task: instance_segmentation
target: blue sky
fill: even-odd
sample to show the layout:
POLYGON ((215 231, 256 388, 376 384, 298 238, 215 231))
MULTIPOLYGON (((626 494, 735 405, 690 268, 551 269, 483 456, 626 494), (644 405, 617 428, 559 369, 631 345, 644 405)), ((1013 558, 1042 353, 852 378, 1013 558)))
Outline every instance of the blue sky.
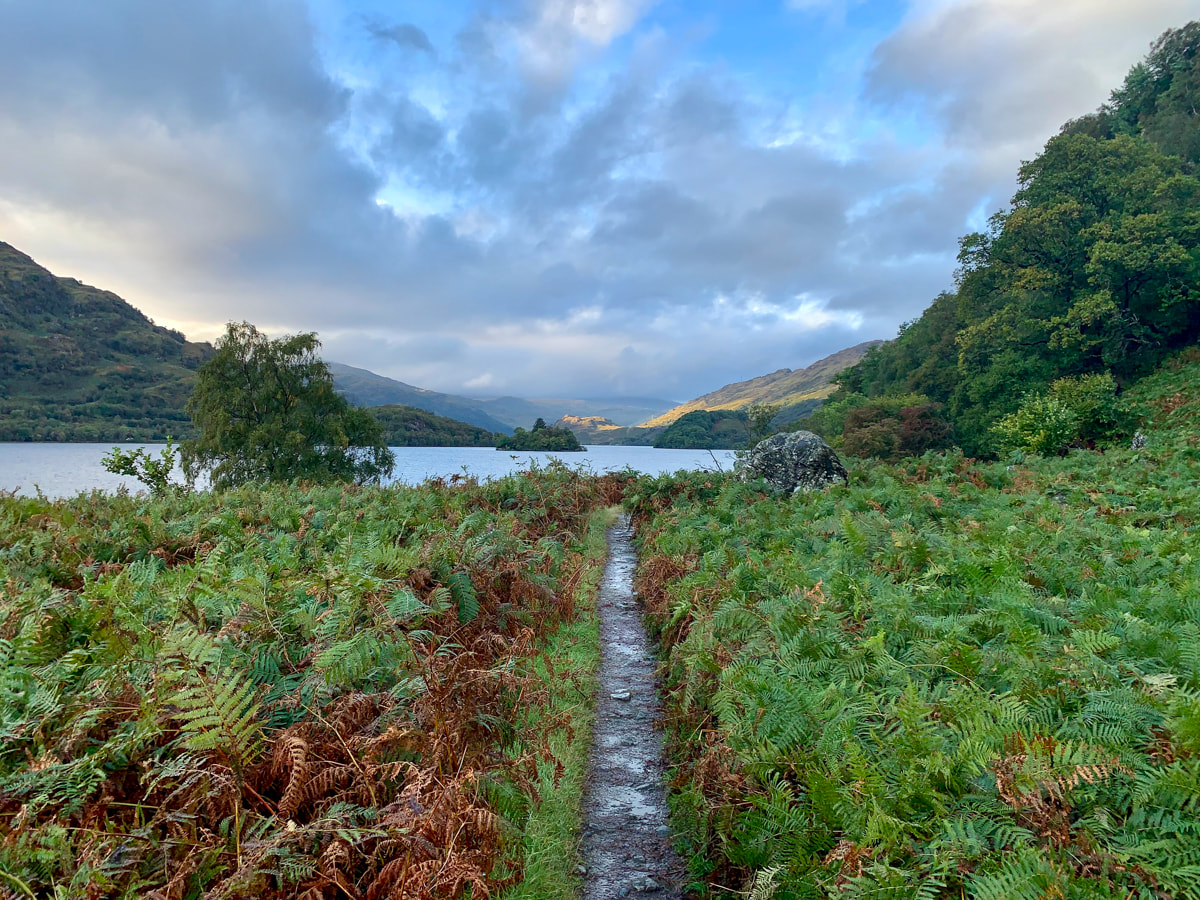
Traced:
POLYGON ((227 320, 247 319, 273 332, 318 331, 328 357, 422 386, 476 395, 692 397, 731 381, 804 364, 863 340, 889 337, 952 283, 957 238, 1007 202, 1019 163, 1035 154, 1064 121, 1096 108, 1161 32, 1200 15, 1200 0, 460 0, 432 3, 333 0, 201 0, 184 6, 143 0, 0 0, 0 236, 56 271, 117 291, 157 320, 203 340, 217 336, 227 320))

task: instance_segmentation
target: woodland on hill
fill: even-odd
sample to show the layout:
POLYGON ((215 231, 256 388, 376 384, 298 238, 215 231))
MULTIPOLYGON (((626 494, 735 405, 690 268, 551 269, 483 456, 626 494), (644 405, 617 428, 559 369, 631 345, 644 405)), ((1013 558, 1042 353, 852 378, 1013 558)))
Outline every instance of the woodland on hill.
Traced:
POLYGON ((1176 350, 1200 340, 1200 54, 1200 22, 1164 34, 1099 111, 1066 124, 1037 158, 1023 165, 1011 207, 992 217, 987 231, 962 237, 955 291, 940 295, 921 317, 903 327, 898 338, 870 351, 862 362, 838 375, 839 389, 808 423, 822 434, 860 445, 864 455, 904 456, 904 434, 922 430, 918 444, 924 448, 956 444, 972 456, 996 452, 995 423, 1018 410, 1027 395, 1046 394, 1057 380, 1111 375, 1118 394, 1176 350), (903 420, 921 416, 937 435, 903 420))
POLYGON ((0 241, 0 441, 46 441, 69 440, 116 441, 161 439, 168 434, 187 436, 192 428, 184 408, 198 367, 213 355, 211 345, 187 341, 182 334, 156 325, 117 295, 84 285, 73 279, 56 277, 11 246, 0 241))
POLYGON ((366 408, 383 429, 387 446, 494 447, 498 435, 486 429, 410 406, 398 405, 386 405, 366 408))

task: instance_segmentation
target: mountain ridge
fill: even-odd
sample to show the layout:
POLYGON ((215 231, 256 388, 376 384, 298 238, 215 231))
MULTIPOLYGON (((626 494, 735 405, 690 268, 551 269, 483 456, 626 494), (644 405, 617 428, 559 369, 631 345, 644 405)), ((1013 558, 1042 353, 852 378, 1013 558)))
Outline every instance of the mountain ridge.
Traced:
POLYGON ((840 350, 801 369, 780 369, 768 374, 729 384, 673 408, 660 416, 642 423, 641 427, 668 426, 689 412, 698 411, 738 410, 755 403, 776 403, 786 407, 808 400, 822 400, 834 391, 832 377, 861 360, 870 349, 884 342, 880 340, 871 340, 840 350))

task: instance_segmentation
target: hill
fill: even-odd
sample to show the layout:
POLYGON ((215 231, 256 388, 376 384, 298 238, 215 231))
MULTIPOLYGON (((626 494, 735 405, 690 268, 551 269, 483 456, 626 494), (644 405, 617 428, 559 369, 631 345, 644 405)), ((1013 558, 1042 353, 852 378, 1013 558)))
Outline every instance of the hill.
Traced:
POLYGON ((887 403, 912 411, 924 403, 938 407, 952 425, 954 441, 968 454, 986 456, 996 452, 992 426, 1061 379, 1111 377, 1121 391, 1130 387, 1174 352, 1200 341, 1200 109, 1200 22, 1165 33, 1098 111, 1067 123, 1036 158, 1022 166, 1011 206, 991 218, 987 231, 962 237, 955 289, 936 298, 923 315, 839 377, 840 389, 817 416, 831 440, 849 436, 855 408, 874 407, 869 417, 860 416, 869 428, 886 432, 887 403))
POLYGON ((497 436, 490 431, 450 418, 437 415, 414 407, 398 405, 385 405, 367 408, 368 412, 383 426, 386 444, 396 447, 420 446, 429 447, 495 447, 497 436))
POLYGON ((529 427, 538 419, 557 419, 565 415, 608 418, 620 425, 633 425, 660 414, 673 406, 671 401, 652 398, 626 397, 588 399, 576 398, 530 398, 504 397, 479 399, 427 390, 362 369, 330 361, 329 366, 338 390, 353 404, 363 406, 392 404, 407 405, 450 417, 496 432, 512 434, 514 427, 529 427))
POLYGON ((663 427, 645 426, 622 426, 608 418, 599 416, 587 416, 565 415, 554 422, 554 426, 571 430, 584 445, 651 446, 656 437, 663 431, 663 427))
MULTIPOLYGON (((210 344, 190 342, 181 333, 159 326, 119 296, 66 277, 58 277, 9 244, 0 242, 0 441, 157 441, 190 436, 192 428, 185 406, 192 389, 195 370, 213 354, 210 344)), ((367 407, 403 406, 457 422, 456 426, 395 411, 381 413, 400 447, 408 440, 469 441, 468 446, 491 446, 492 433, 511 434, 514 426, 573 412, 603 415, 630 425, 665 411, 672 402, 653 398, 525 399, 509 397, 479 400, 427 390, 340 363, 328 363, 337 389, 355 405, 367 407), (487 438, 458 428, 463 423, 487 433, 487 438)))
POLYGON ((327 362, 329 369, 334 378, 335 388, 356 406, 372 407, 398 405, 418 408, 444 417, 448 417, 489 431, 510 434, 513 430, 511 426, 485 412, 477 402, 464 397, 423 389, 362 369, 335 362, 327 362))
POLYGON ((539 418, 549 420, 569 416, 609 419, 616 426, 634 426, 659 415, 673 407, 676 402, 655 398, 627 397, 595 398, 527 398, 501 397, 475 401, 490 415, 513 426, 525 426, 539 418))
POLYGON ((748 436, 745 409, 755 403, 778 404, 783 407, 773 422, 776 427, 787 428, 816 409, 835 388, 833 381, 838 374, 861 360, 867 352, 883 342, 869 341, 835 353, 803 369, 782 369, 770 374, 728 385, 671 409, 638 425, 623 426, 609 418, 597 415, 563 415, 554 425, 571 429, 583 443, 591 445, 635 445, 671 448, 733 449, 743 446, 748 436), (688 421, 670 430, 686 416, 688 421))
POLYGON ((158 326, 115 294, 54 275, 8 244, 0 241, 0 441, 109 441, 160 440, 170 435, 181 437, 190 434, 190 421, 183 408, 190 393, 195 369, 212 355, 211 345, 187 341, 181 333, 158 326))
POLYGON ((729 385, 680 405, 657 417, 643 423, 643 427, 668 426, 688 413, 698 411, 739 410, 756 403, 778 404, 785 407, 827 397, 834 389, 833 378, 847 368, 859 362, 869 350, 879 345, 883 341, 869 341, 840 351, 822 359, 803 369, 781 369, 776 372, 729 385))

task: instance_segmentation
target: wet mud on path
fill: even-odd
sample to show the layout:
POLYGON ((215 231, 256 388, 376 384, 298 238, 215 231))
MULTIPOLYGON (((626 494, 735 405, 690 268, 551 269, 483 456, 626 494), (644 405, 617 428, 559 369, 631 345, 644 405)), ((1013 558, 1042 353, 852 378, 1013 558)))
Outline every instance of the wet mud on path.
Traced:
POLYGON ((669 845, 662 736, 654 725, 661 715, 652 646, 643 626, 640 608, 634 598, 632 585, 636 562, 630 523, 625 515, 608 533, 609 554, 598 599, 602 655, 595 731, 584 802, 584 831, 581 851, 585 866, 582 900, 607 900, 637 896, 661 900, 679 900, 683 865, 669 845))

